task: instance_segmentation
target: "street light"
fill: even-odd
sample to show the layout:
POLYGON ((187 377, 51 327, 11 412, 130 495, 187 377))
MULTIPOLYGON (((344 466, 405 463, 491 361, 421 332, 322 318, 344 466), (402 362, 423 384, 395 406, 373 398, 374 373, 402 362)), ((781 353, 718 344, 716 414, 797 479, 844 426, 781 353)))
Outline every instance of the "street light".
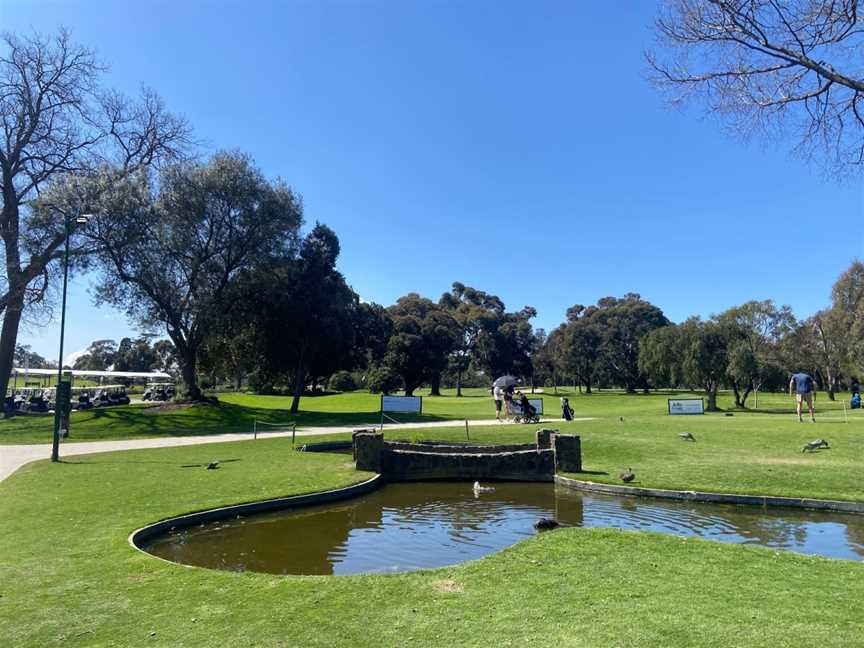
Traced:
MULTIPOLYGON (((55 394, 55 410, 51 462, 59 462, 60 425, 65 414, 66 406, 61 406, 59 399, 63 369, 63 360, 65 325, 65 317, 68 275, 69 248, 72 229, 72 216, 67 214, 64 219, 65 225, 65 245, 63 261, 63 282, 61 316, 57 386, 55 394)), ((80 214, 75 219, 75 224, 81 226, 86 225, 93 214, 80 214)))

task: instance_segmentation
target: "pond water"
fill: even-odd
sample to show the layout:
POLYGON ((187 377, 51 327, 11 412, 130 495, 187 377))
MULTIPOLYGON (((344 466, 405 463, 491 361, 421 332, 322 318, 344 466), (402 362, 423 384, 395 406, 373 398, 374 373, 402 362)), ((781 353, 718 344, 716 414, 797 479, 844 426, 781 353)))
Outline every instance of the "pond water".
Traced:
POLYGON ((147 552, 178 563, 235 571, 247 570, 279 574, 344 574, 401 572, 449 565, 482 557, 536 534, 532 524, 538 517, 553 517, 566 525, 652 531, 737 543, 757 545, 843 559, 864 560, 864 516, 793 509, 779 509, 592 494, 544 483, 491 482, 494 492, 475 495, 471 482, 410 482, 389 484, 372 493, 347 501, 226 520, 173 531, 141 547, 147 552))

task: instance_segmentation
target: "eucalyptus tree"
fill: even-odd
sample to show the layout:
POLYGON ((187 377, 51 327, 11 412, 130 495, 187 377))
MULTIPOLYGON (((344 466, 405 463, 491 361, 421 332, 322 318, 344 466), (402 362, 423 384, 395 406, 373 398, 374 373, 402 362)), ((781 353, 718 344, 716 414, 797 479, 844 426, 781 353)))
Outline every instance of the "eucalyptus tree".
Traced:
MULTIPOLYGON (((0 315, 4 316, 0 338, 0 393, 5 393, 11 372, 18 331, 24 312, 40 305, 44 308, 50 293, 52 275, 62 257, 67 235, 64 220, 92 207, 63 201, 54 205, 43 201, 41 210, 32 209, 32 203, 55 185, 91 175, 101 166, 111 164, 119 178, 181 156, 190 143, 188 124, 166 111, 159 96, 147 89, 134 101, 99 85, 105 68, 91 50, 74 43, 64 30, 54 36, 4 34, 0 40, 0 205, 0 260, 5 270, 0 276, 0 315)), ((77 236, 71 243, 73 257, 80 253, 77 236)))
POLYGON ((795 328, 796 320, 789 305, 776 306, 772 300, 757 301, 753 300, 729 309, 716 318, 728 339, 728 361, 727 374, 732 386, 737 407, 744 407, 749 394, 763 388, 768 381, 776 381, 784 372, 780 347, 781 340, 795 328))
POLYGON ((265 256, 249 271, 241 275, 234 290, 240 319, 249 323, 255 342, 257 361, 270 380, 286 377, 292 389, 291 413, 296 413, 308 378, 329 375, 339 369, 351 369, 356 357, 353 351, 360 341, 356 325, 360 308, 359 298, 335 267, 341 246, 336 235, 328 226, 317 224, 302 240, 296 254, 285 253, 280 256, 265 256))
POLYGON ((747 138, 756 132, 772 139, 795 142, 795 150, 803 156, 820 155, 829 169, 844 174, 860 174, 864 157, 864 38, 859 0, 665 0, 655 24, 658 46, 647 54, 654 81, 676 105, 694 101, 704 104, 707 112, 727 122, 734 131, 747 138))
POLYGON ((95 264, 102 277, 95 295, 98 303, 108 303, 124 311, 128 317, 148 330, 161 325, 175 347, 187 399, 201 399, 196 375, 200 349, 226 307, 227 290, 233 280, 244 270, 265 259, 291 254, 297 245, 302 216, 301 200, 282 181, 269 182, 246 156, 236 153, 221 153, 202 163, 183 163, 166 166, 157 177, 142 172, 96 187, 100 215, 85 231, 95 251, 95 264))
POLYGON ((455 323, 455 344, 449 358, 449 368, 456 376, 457 396, 462 397, 462 376, 477 357, 479 343, 484 331, 489 334, 496 329, 505 312, 505 306, 499 297, 457 282, 453 282, 451 291, 443 294, 439 301, 439 305, 450 313, 455 323))
POLYGON ((446 368, 450 354, 459 341, 458 326, 450 313, 434 302, 415 293, 408 293, 387 309, 392 323, 392 334, 388 341, 384 364, 402 378, 405 396, 409 396, 424 383, 430 381, 446 368))

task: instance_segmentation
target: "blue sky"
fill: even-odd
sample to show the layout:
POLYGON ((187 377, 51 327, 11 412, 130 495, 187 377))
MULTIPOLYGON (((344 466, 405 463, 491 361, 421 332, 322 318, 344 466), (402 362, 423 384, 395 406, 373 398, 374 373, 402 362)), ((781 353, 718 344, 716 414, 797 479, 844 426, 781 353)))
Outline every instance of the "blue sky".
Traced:
MULTIPOLYGON (((533 304, 540 312, 535 325, 554 328, 570 305, 633 291, 658 304, 672 320, 714 313, 746 300, 772 298, 804 317, 828 304, 831 285, 853 258, 864 256, 864 193, 861 182, 838 185, 790 155, 784 143, 741 142, 698 110, 671 111, 646 81, 642 51, 653 42, 649 26, 657 5, 651 0, 604 3, 540 2, 267 2, 136 2, 0 0, 0 24, 4 30, 50 32, 62 24, 112 66, 105 82, 132 94, 143 83, 160 91, 169 107, 187 117, 210 151, 235 148, 248 152, 269 177, 281 176, 304 197, 307 223, 319 220, 335 228, 343 244, 340 268, 363 299, 388 304, 410 290, 436 299, 456 280, 499 295, 511 309, 533 304)), ((87 291, 91 277, 77 277, 71 288, 66 347, 73 352, 96 338, 119 337, 132 332, 121 314, 91 306, 87 291)), ((20 340, 44 355, 56 355, 58 327, 51 325, 25 330, 20 340)))

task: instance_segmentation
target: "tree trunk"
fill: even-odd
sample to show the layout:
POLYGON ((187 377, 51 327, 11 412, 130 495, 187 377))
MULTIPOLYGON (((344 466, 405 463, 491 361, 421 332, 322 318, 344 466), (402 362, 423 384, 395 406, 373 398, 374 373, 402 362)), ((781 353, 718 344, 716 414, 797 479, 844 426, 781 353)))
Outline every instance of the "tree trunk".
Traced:
POLYGON ((413 392, 416 387, 409 387, 406 385, 404 392, 404 396, 413 396, 413 392))
POLYGON ((0 395, 5 399, 6 392, 14 361, 14 354, 18 331, 23 309, 23 298, 7 305, 3 321, 2 332, 0 332, 0 395))
POLYGON ((553 389, 553 393, 557 395, 557 376, 554 371, 552 373, 553 389))
POLYGON ((456 379, 456 397, 462 397, 462 384, 461 380, 462 376, 462 371, 458 369, 456 379))
POLYGON ((748 386, 745 390, 741 398, 741 402, 740 407, 743 408, 745 407, 746 401, 748 397, 752 390, 752 386, 748 384, 748 386))
POLYGON ((741 408, 743 407, 739 390, 738 389, 737 382, 733 381, 732 386, 735 402, 735 408, 741 408))
POLYGON ((430 396, 440 396, 440 387, 441 377, 440 373, 435 373, 432 377, 430 381, 430 396))
POLYGON ((585 388, 586 386, 585 393, 587 394, 591 394, 592 392, 592 383, 590 378, 585 379, 585 388))
POLYGON ((292 403, 290 409, 291 414, 297 414, 304 385, 305 370, 302 363, 298 363, 295 373, 294 379, 292 403))
POLYGON ((181 373, 185 387, 185 395, 189 400, 198 401, 202 399, 202 395, 197 383, 197 353, 187 347, 181 354, 182 362, 181 373))
POLYGON ((716 398, 717 400, 717 391, 716 386, 708 386, 706 390, 708 403, 707 406, 707 410, 712 412, 717 411, 716 398))

